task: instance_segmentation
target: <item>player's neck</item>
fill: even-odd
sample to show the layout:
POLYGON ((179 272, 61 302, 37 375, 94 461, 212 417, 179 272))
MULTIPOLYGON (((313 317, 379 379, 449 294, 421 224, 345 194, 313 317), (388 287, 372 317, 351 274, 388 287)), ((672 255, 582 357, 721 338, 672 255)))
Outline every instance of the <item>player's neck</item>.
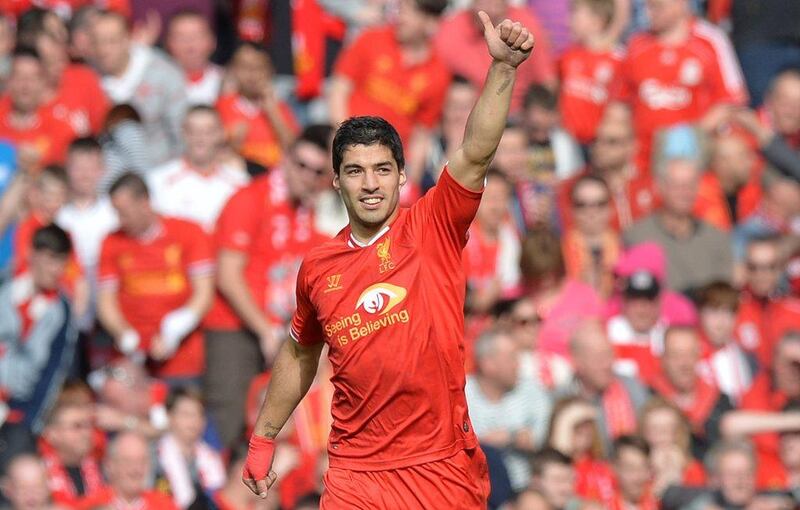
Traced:
POLYGON ((382 223, 378 225, 365 225, 353 220, 350 221, 350 228, 352 237, 359 243, 366 246, 370 244, 374 241, 376 236, 381 235, 384 230, 392 223, 399 213, 399 207, 395 207, 394 212, 382 223))

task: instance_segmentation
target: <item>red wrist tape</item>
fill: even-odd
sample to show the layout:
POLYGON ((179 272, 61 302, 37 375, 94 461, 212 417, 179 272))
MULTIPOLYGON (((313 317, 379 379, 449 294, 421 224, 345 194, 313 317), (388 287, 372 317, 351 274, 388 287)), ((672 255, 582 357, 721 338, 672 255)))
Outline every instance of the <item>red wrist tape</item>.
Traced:
POLYGON ((253 434, 250 439, 247 457, 243 470, 243 479, 262 480, 266 478, 271 469, 275 450, 275 442, 271 439, 253 434))

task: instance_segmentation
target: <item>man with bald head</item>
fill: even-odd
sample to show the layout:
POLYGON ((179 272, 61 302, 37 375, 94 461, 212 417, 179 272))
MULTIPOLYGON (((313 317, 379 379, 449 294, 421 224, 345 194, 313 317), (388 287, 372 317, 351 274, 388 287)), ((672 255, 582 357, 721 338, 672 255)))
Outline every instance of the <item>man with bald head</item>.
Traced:
POLYGON ((12 459, 2 480, 0 487, 10 503, 11 510, 49 510, 55 508, 52 503, 50 491, 48 487, 47 472, 43 463, 37 456, 30 454, 23 454, 12 459))
POLYGON ((557 399, 570 396, 580 396, 593 403, 598 412, 599 431, 606 451, 610 451, 614 439, 626 434, 635 433, 637 426, 637 417, 639 409, 643 406, 648 397, 646 390, 637 380, 614 374, 614 350, 601 323, 596 320, 586 320, 572 334, 569 347, 575 372, 573 380, 569 384, 557 389, 557 399))

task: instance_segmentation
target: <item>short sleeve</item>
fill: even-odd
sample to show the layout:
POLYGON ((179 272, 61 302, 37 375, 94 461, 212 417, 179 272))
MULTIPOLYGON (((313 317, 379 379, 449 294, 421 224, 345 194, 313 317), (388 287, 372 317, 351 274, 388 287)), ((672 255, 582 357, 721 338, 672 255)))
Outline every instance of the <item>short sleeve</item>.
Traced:
POLYGON ((114 237, 110 235, 103 240, 99 259, 98 278, 98 287, 101 289, 116 289, 119 283, 120 275, 120 269, 117 263, 117 250, 114 237))
POLYGON ((217 221, 214 241, 217 249, 227 249, 242 252, 249 252, 257 233, 261 215, 254 213, 256 205, 249 186, 235 193, 224 207, 217 221))
POLYGON ((310 299, 310 287, 308 284, 308 278, 306 270, 306 262, 304 261, 299 270, 296 287, 296 310, 292 318, 290 329, 290 336, 301 345, 308 346, 316 344, 324 339, 322 327, 318 319, 316 311, 310 299))
POLYGON ((739 105, 746 104, 748 97, 744 78, 735 53, 731 44, 727 37, 721 30, 705 22, 699 22, 696 29, 701 36, 706 39, 712 50, 713 57, 708 63, 710 76, 708 82, 712 104, 723 103, 733 103, 739 105))
POLYGON ((204 232, 200 226, 189 222, 182 222, 181 227, 183 230, 183 238, 186 245, 186 257, 185 261, 187 272, 192 277, 205 276, 212 275, 214 268, 214 260, 211 241, 208 235, 204 232))

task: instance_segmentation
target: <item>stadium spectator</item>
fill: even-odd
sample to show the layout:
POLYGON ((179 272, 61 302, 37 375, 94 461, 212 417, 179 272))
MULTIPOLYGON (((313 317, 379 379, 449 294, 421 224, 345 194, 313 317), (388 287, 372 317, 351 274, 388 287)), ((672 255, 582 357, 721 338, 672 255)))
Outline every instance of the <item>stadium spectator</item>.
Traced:
POLYGON ((523 297, 513 301, 509 306, 508 311, 499 318, 498 324, 507 326, 509 335, 514 339, 517 347, 517 355, 519 364, 520 378, 537 380, 549 390, 568 382, 572 375, 572 369, 570 363, 561 355, 543 351, 539 349, 538 342, 540 322, 533 299, 523 297))
POLYGON ((561 83, 559 89, 559 104, 563 127, 581 144, 586 146, 594 140, 597 126, 600 122, 605 108, 611 98, 611 87, 619 77, 621 64, 624 57, 624 50, 614 45, 616 41, 609 40, 608 31, 613 21, 615 12, 615 0, 581 0, 571 4, 569 23, 574 43, 564 52, 559 61, 559 74, 561 83))
POLYGON ((742 396, 750 387, 759 367, 756 359, 745 351, 734 339, 736 316, 739 304, 738 291, 725 282, 712 282, 701 290, 699 297, 699 309, 702 332, 706 343, 703 363, 701 369, 706 377, 735 403, 740 402, 742 396))
POLYGON ((594 405, 598 413, 598 426, 605 451, 610 451, 612 442, 617 437, 635 432, 637 425, 637 414, 647 398, 646 390, 634 379, 615 375, 613 371, 614 351, 601 324, 595 320, 586 320, 572 334, 570 340, 570 353, 575 371, 574 379, 570 384, 558 390, 558 396, 582 396, 594 405))
POLYGON ((170 54, 183 72, 186 83, 186 98, 190 106, 199 104, 213 106, 221 93, 224 73, 222 68, 211 62, 210 58, 216 48, 216 38, 206 17, 198 11, 186 10, 176 12, 169 20, 166 28, 165 45, 170 54))
POLYGON ((609 296, 613 289, 613 269, 622 251, 622 245, 619 233, 613 229, 610 223, 611 219, 610 191, 605 181, 599 176, 588 174, 580 177, 572 184, 570 206, 573 211, 574 227, 566 229, 562 235, 562 245, 568 277, 592 286, 600 296, 609 296))
POLYGON ((295 305, 293 289, 301 256, 326 237, 316 231, 314 205, 318 191, 316 184, 320 176, 331 175, 328 144, 331 131, 330 126, 310 126, 295 140, 278 168, 255 180, 232 196, 220 214, 215 235, 219 297, 206 322, 207 365, 204 382, 208 405, 224 444, 230 445, 239 438, 243 426, 244 392, 240 389, 248 386, 252 378, 259 373, 264 359, 271 361, 283 338, 282 330, 295 305))
POLYGON ((551 448, 544 448, 535 454, 531 461, 532 467, 531 488, 539 492, 550 507, 556 510, 566 510, 570 508, 581 508, 581 503, 575 494, 575 474, 571 459, 562 453, 551 448))
POLYGON ((550 417, 551 403, 546 391, 540 384, 532 379, 519 379, 519 367, 514 342, 508 333, 501 331, 487 331, 476 340, 475 351, 477 372, 467 378, 465 392, 474 429, 480 442, 502 450, 512 487, 516 491, 524 489, 528 482, 530 473, 526 457, 534 452, 544 442, 550 417))
MULTIPOLYGON (((505 176, 511 182, 515 185, 515 189, 520 182, 531 179, 532 173, 528 135, 521 123, 515 122, 509 122, 504 130, 499 146, 492 164, 494 168, 505 176)), ((458 136, 463 136, 463 131, 458 136)))
POLYGON ((468 288, 467 307, 473 313, 482 314, 488 312, 502 299, 507 299, 519 293, 520 276, 519 271, 520 241, 516 230, 510 219, 510 210, 511 184, 500 172, 488 172, 482 200, 473 223, 469 231, 469 237, 463 253, 463 257, 468 288))
POLYGON ((800 114, 797 110, 800 106, 800 93, 798 93, 798 85, 800 85, 800 70, 789 68, 775 76, 770 85, 763 108, 759 112, 759 118, 763 124, 774 131, 776 136, 780 136, 789 146, 797 150, 800 136, 800 114))
POLYGON ((672 326, 664 333, 664 351, 660 361, 660 370, 656 369, 656 374, 650 377, 650 386, 654 392, 678 408, 684 415, 691 427, 692 451, 697 458, 702 458, 710 446, 720 438, 720 424, 724 414, 733 409, 731 399, 718 388, 716 381, 708 382, 699 376, 698 370, 701 359, 701 343, 699 334, 696 329, 684 326, 672 326))
POLYGON ((689 0, 648 0, 646 4, 650 25, 649 30, 631 38, 626 59, 622 66, 621 95, 632 102, 637 136, 640 143, 639 159, 643 164, 649 161, 653 137, 658 130, 682 123, 699 122, 711 131, 729 117, 731 105, 743 105, 747 100, 747 93, 737 60, 729 41, 720 29, 692 15, 689 0))
POLYGON ((527 489, 517 495, 515 503, 512 508, 515 510, 552 510, 552 508, 542 494, 532 489, 527 489))
POLYGON ((781 465, 775 474, 782 477, 781 484, 774 488, 785 490, 791 493, 796 502, 800 493, 800 431, 789 431, 781 434, 780 439, 780 457, 781 465))
POLYGON ((600 501, 612 500, 614 488, 613 473, 607 462, 597 423, 598 418, 597 411, 591 403, 580 397, 570 397, 560 400, 555 404, 547 443, 548 446, 572 458, 575 471, 575 491, 580 497, 600 501))
POLYGON ((59 227, 51 225, 35 231, 30 242, 29 268, 27 272, 12 278, 0 287, 0 386, 3 390, 3 398, 32 431, 40 432, 46 415, 67 375, 75 358, 77 335, 73 325, 73 317, 67 299, 59 289, 72 247, 69 237, 59 227))
POLYGON ((37 52, 32 49, 18 48, 12 56, 10 73, 6 87, 6 92, 0 100, 0 137, 14 143, 17 150, 19 166, 35 172, 45 165, 63 162, 68 143, 75 137, 75 133, 69 124, 55 117, 51 109, 47 108, 45 66, 37 52))
POLYGON ((151 202, 155 211, 163 215, 183 219, 198 224, 209 234, 213 233, 217 219, 228 198, 249 181, 243 165, 236 165, 224 159, 224 129, 218 113, 211 106, 199 105, 189 109, 183 121, 184 152, 182 156, 152 170, 147 176, 148 187, 151 192, 151 202))
POLYGON ((67 24, 68 30, 68 52, 71 60, 81 63, 86 63, 92 61, 93 45, 91 33, 91 27, 99 14, 100 8, 92 4, 86 4, 75 9, 67 24))
POLYGON ((168 397, 166 405, 169 415, 169 428, 165 434, 158 442, 158 469, 168 484, 174 502, 179 508, 208 507, 211 503, 209 495, 223 487, 226 479, 226 473, 221 455, 201 438, 206 426, 205 412, 202 394, 197 390, 189 388, 179 388, 173 390, 168 397))
POLYGON ((0 484, 0 488, 10 503, 9 508, 13 510, 52 510, 56 508, 52 501, 48 485, 47 472, 40 458, 31 454, 22 454, 15 457, 10 463, 0 484))
POLYGON ((490 61, 484 49, 482 26, 478 19, 478 12, 482 10, 488 14, 495 25, 506 18, 519 22, 533 33, 538 34, 534 54, 527 62, 521 65, 513 90, 511 114, 520 112, 523 106, 523 99, 532 84, 540 84, 554 88, 556 77, 553 52, 545 30, 539 20, 530 9, 512 6, 510 0, 470 0, 468 8, 454 13, 442 21, 435 39, 437 52, 452 73, 466 77, 478 88, 482 88, 485 71, 490 61))
MULTIPOLYGON (((762 119, 770 119, 767 113, 760 114, 750 110, 740 109, 733 112, 733 120, 750 135, 755 138, 761 154, 772 167, 783 174, 796 179, 800 176, 800 155, 797 142, 799 129, 793 129, 794 134, 785 137, 778 133, 762 119)), ((800 75, 795 75, 793 86, 800 86, 800 75)), ((784 121, 795 125, 800 123, 800 121, 784 121)), ((795 105, 800 104, 800 100, 796 100, 795 105)))
POLYGON ((112 337, 118 350, 126 355, 148 355, 152 372, 173 382, 201 377, 204 365, 204 353, 202 336, 198 328, 213 299, 213 259, 209 239, 197 225, 183 220, 159 216, 152 209, 146 184, 136 174, 125 174, 110 188, 111 201, 119 216, 120 229, 106 237, 102 244, 98 282, 98 318, 112 337))
POLYGON ((600 318, 602 310, 601 301, 594 289, 584 283, 566 278, 565 267, 560 242, 556 236, 546 230, 537 230, 529 233, 522 243, 521 272, 528 295, 534 302, 541 322, 540 327, 538 348, 545 353, 551 353, 567 356, 570 333, 586 318, 600 318))
MULTIPOLYGON (((434 139, 427 157, 425 171, 422 182, 423 190, 428 188, 431 180, 436 180, 444 164, 461 144, 468 116, 477 99, 479 90, 466 78, 457 75, 452 77, 444 99, 438 129, 434 134, 434 139)), ((500 166, 499 162, 504 156, 504 152, 499 146, 492 165, 496 167, 500 166)), ((501 146, 503 141, 501 137, 501 146)))
POLYGON ((94 450, 92 408, 84 402, 71 402, 64 400, 57 403, 50 413, 39 443, 39 450, 47 470, 47 481, 55 503, 70 508, 75 508, 85 504, 104 490, 104 482, 97 454, 94 450))
POLYGON ((131 106, 123 103, 113 106, 107 114, 102 132, 99 138, 102 148, 106 167, 106 171, 100 183, 100 191, 105 194, 113 183, 123 174, 127 172, 134 172, 145 176, 154 166, 154 160, 148 149, 147 133, 138 112, 131 106))
POLYGON ((655 171, 659 193, 663 202, 658 210, 636 223, 624 232, 625 245, 631 246, 648 241, 658 242, 664 249, 667 256, 667 284, 670 289, 686 293, 694 291, 713 280, 729 281, 732 276, 732 261, 729 236, 718 229, 696 218, 692 212, 697 194, 700 175, 698 165, 695 160, 672 156, 665 156, 655 171))
POLYGON ((561 116, 559 112, 558 98, 556 94, 543 85, 534 85, 525 93, 521 117, 525 128, 528 133, 531 150, 531 164, 534 175, 550 176, 560 180, 566 179, 574 174, 584 166, 584 161, 580 148, 577 143, 561 126, 561 116))
POLYGON ((613 453, 611 459, 613 464, 617 489, 612 500, 605 505, 611 510, 622 510, 633 507, 642 510, 656 510, 660 507, 658 501, 651 491, 650 482, 651 478, 650 457, 650 448, 644 440, 637 436, 622 436, 614 442, 613 453))
POLYGON ((221 96, 216 105, 224 124, 229 143, 244 158, 267 168, 271 168, 279 163, 285 153, 289 148, 298 129, 297 124, 291 111, 287 105, 278 99, 273 88, 272 64, 268 55, 264 49, 254 44, 243 43, 236 50, 229 65, 234 91, 221 96))
MULTIPOLYGON (((364 31, 339 56, 328 95, 331 121, 335 126, 350 116, 379 115, 395 126, 406 149, 406 170, 410 179, 405 191, 414 195, 415 191, 408 191, 412 184, 419 187, 425 158, 432 141, 432 131, 440 118, 450 78, 447 68, 433 48, 433 37, 443 30, 439 25, 439 17, 448 4, 442 0, 402 0, 399 4, 395 23, 364 31)), ((481 34, 481 52, 485 55, 483 38, 481 34)))
POLYGON ((146 135, 148 150, 154 163, 162 163, 180 154, 182 148, 180 135, 182 122, 186 107, 185 84, 182 72, 159 50, 132 42, 128 21, 123 15, 110 11, 100 12, 92 25, 93 61, 101 74, 101 84, 113 104, 128 103, 139 112, 146 135))
POLYGON ((709 224, 723 231, 730 231, 734 225, 747 219, 757 208, 761 199, 760 170, 756 165, 756 156, 746 139, 740 133, 730 133, 713 137, 710 143, 711 149, 710 168, 703 175, 700 181, 694 209, 695 216, 709 224))
POLYGON ((130 508, 139 508, 143 510, 174 510, 178 508, 166 494, 149 489, 151 470, 150 449, 147 439, 135 432, 121 432, 109 443, 104 460, 104 469, 108 478, 108 486, 94 496, 90 498, 86 505, 87 508, 103 507, 130 508))

